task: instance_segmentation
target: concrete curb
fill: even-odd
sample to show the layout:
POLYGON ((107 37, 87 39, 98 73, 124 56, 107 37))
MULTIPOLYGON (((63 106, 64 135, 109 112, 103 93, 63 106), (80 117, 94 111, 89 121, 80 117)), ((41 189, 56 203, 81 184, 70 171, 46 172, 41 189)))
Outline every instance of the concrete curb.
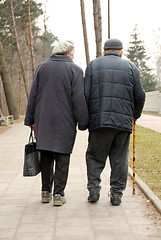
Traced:
MULTIPOLYGON (((155 207, 159 212, 160 214, 161 212, 161 201, 153 192, 141 179, 136 175, 138 174, 135 174, 135 179, 136 183, 138 186, 146 196, 147 198, 148 196, 148 200, 149 198, 155 207)), ((128 173, 131 178, 133 178, 133 172, 131 168, 129 166, 128 173)))

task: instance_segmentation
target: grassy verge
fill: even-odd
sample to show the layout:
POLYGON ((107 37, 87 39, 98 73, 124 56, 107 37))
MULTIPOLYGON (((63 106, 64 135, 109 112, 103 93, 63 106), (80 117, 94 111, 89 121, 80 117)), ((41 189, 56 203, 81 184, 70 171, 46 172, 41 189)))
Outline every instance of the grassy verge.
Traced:
POLYGON ((160 114, 153 112, 148 112, 144 111, 143 114, 154 116, 161 117, 161 114, 160 114))
MULTIPOLYGON (((143 180, 156 195, 161 199, 161 133, 158 133, 152 130, 138 126, 136 126, 136 172, 139 177, 143 180)), ((133 162, 132 164, 133 156, 133 147, 132 138, 133 136, 131 134, 130 144, 129 161, 129 165, 132 169, 133 162)))

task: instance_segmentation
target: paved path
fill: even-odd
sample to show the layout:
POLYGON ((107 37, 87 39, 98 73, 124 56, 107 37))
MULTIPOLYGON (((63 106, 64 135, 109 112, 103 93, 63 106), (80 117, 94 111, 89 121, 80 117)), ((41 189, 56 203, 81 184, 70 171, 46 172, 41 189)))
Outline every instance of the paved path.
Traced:
POLYGON ((142 114, 140 118, 138 119, 136 123, 141 126, 152 129, 153 130, 161 133, 161 117, 154 116, 142 114))
POLYGON ((52 204, 42 204, 40 201, 40 175, 32 178, 26 178, 22 177, 23 156, 23 149, 26 142, 28 141, 29 129, 21 124, 15 124, 7 131, 0 135, 0 240, 82 240, 157 240, 161 240, 161 228, 152 217, 153 213, 146 199, 138 189, 136 189, 136 196, 132 195, 132 182, 129 178, 127 188, 124 194, 123 200, 121 205, 117 207, 112 206, 107 198, 107 194, 109 187, 109 178, 110 172, 108 163, 102 175, 102 188, 100 201, 94 205, 87 202, 88 193, 86 189, 86 169, 84 157, 87 143, 87 132, 79 132, 76 141, 72 156, 68 184, 66 190, 67 203, 60 207, 53 207, 52 204))

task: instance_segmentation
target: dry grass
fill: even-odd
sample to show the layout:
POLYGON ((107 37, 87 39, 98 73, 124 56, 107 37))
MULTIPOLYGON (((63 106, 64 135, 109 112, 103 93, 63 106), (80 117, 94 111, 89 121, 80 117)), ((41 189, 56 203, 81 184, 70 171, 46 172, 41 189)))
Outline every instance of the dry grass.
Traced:
MULTIPOLYGON (((136 172, 139 177, 143 180, 156 195, 161 199, 161 133, 158 133, 152 130, 138 126, 136 126, 136 172)), ((131 134, 130 147, 129 162, 129 166, 132 167, 133 153, 132 139, 132 135, 131 134)))

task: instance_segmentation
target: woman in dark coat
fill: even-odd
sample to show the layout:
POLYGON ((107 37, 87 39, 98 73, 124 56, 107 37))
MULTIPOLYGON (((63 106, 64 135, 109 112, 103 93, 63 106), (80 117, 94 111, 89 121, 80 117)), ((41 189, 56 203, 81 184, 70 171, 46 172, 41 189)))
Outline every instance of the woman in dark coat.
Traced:
POLYGON ((74 46, 72 41, 66 41, 58 43, 54 50, 54 54, 37 68, 29 97, 25 121, 25 125, 30 126, 34 125, 37 144, 37 148, 41 153, 41 164, 42 172, 41 170, 42 182, 42 202, 50 202, 51 198, 52 186, 54 179, 53 201, 53 205, 61 205, 65 203, 64 190, 67 182, 69 162, 76 135, 76 127, 78 123, 78 130, 86 130, 88 126, 88 112, 84 94, 83 71, 72 61, 74 46), (55 174, 53 170, 54 158, 55 160, 55 174))

